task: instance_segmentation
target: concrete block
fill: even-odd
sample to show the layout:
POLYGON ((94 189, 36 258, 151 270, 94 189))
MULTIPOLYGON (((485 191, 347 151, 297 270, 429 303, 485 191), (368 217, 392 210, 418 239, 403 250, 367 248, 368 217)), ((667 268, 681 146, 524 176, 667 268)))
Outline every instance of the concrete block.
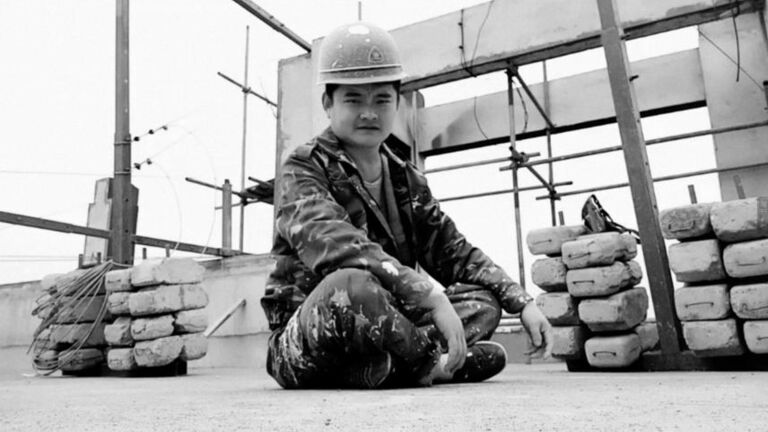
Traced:
POLYGON ((544 255, 557 256, 561 254, 561 247, 563 243, 574 239, 586 233, 586 228, 582 225, 574 225, 572 226, 562 226, 542 228, 529 231, 526 237, 526 242, 531 253, 535 255, 544 255))
POLYGON ((563 261, 568 269, 575 269, 588 267, 610 265, 617 261, 627 261, 633 259, 637 254, 637 246, 636 241, 630 234, 621 234, 614 232, 601 233, 586 235, 574 240, 563 243, 562 248, 562 253, 563 261))
POLYGON ((567 269, 559 256, 552 258, 545 258, 539 259, 533 262, 531 270, 532 278, 533 283, 546 292, 557 292, 566 290, 566 275, 567 269))
POLYGON ((107 307, 109 312, 113 315, 119 316, 122 315, 130 315, 129 300, 130 292, 113 292, 108 295, 107 300, 107 307))
MULTIPOLYGON (((66 295, 71 293, 75 287, 74 282, 88 270, 76 269, 67 273, 46 276, 44 288, 50 293, 60 292, 66 295)), ((103 292, 99 290, 98 294, 103 294, 103 292)))
POLYGON ((713 204, 710 214, 710 219, 716 236, 721 240, 729 243, 764 238, 768 237, 768 197, 755 197, 713 204))
POLYGON ((64 372, 73 372, 82 371, 98 367, 103 364, 105 360, 104 355, 101 349, 89 348, 91 349, 83 349, 70 353, 60 353, 58 360, 59 362, 59 368, 64 372))
POLYGON ((566 276, 566 282, 568 293, 575 297, 593 297, 610 295, 624 288, 638 284, 642 278, 642 271, 638 263, 634 261, 630 261, 626 263, 618 261, 608 266, 603 266, 569 270, 566 276))
POLYGON ((134 357, 133 348, 111 348, 107 354, 107 362, 109 369, 117 371, 127 371, 136 369, 138 366, 134 357))
POLYGON ((159 316, 146 318, 136 318, 131 321, 131 337, 136 341, 155 339, 171 335, 174 330, 174 319, 172 315, 163 315, 159 316))
POLYGON ((132 346, 134 342, 131 332, 131 317, 118 317, 113 323, 105 326, 104 333, 106 342, 111 346, 132 346))
POLYGON ((643 322, 634 328, 632 331, 640 337, 641 346, 642 352, 653 350, 657 348, 659 344, 659 339, 658 328, 656 322, 643 322))
POLYGON ((34 352, 33 357, 33 362, 36 368, 43 370, 55 369, 58 365, 59 351, 52 349, 48 350, 43 350, 34 352))
MULTIPOLYGON (((77 298, 70 296, 63 297, 59 303, 58 316, 55 323, 74 323, 93 322, 97 320, 102 312, 106 298, 105 295, 92 296, 77 298)), ((112 318, 108 311, 104 311, 102 319, 109 321, 112 318)))
POLYGON ((730 294, 730 301, 732 309, 738 317, 743 319, 760 320, 768 319, 768 283, 758 283, 756 284, 742 285, 732 286, 730 294))
POLYGON ((582 300, 578 306, 578 317, 594 332, 614 331, 623 331, 631 329, 643 321, 646 317, 648 306, 648 297, 644 287, 636 287, 631 289, 617 293, 605 298, 592 298, 582 300))
POLYGON ((180 336, 168 336, 162 338, 137 342, 134 348, 134 357, 138 366, 143 367, 157 367, 169 364, 179 357, 183 346, 182 340, 180 336))
POLYGON ((594 336, 588 339, 585 343, 585 347, 586 357, 589 364, 594 367, 605 368, 617 368, 630 366, 639 359, 642 348, 640 337, 634 333, 627 333, 627 334, 612 336, 594 336))
POLYGON ((710 239, 673 244, 669 246, 668 250, 669 262, 670 268, 679 282, 691 282, 718 281, 724 279, 726 275, 721 256, 721 252, 719 242, 714 239, 710 239))
POLYGON ((744 353, 744 349, 739 338, 736 319, 730 318, 729 319, 714 321, 697 321, 683 322, 683 335, 689 349, 693 351, 695 355, 703 357, 718 356, 727 356, 740 355, 744 353))
POLYGON ((734 278, 742 278, 755 276, 768 275, 768 239, 763 239, 739 243, 731 244, 725 247, 723 254, 723 264, 728 275, 734 278))
POLYGON ((536 299, 536 304, 544 315, 552 325, 579 325, 578 306, 578 300, 573 298, 567 293, 556 292, 558 293, 542 293, 536 299))
POLYGON ((557 358, 566 359, 578 359, 584 357, 584 344, 589 332, 585 327, 577 325, 578 326, 552 326, 552 355, 557 358))
POLYGON ((204 309, 198 309, 194 310, 182 311, 174 314, 174 334, 189 333, 196 333, 205 331, 208 325, 208 318, 204 309))
POLYGON ((131 284, 135 287, 141 287, 165 284, 191 284, 201 282, 203 278, 204 268, 200 265, 190 258, 166 258, 162 259, 146 260, 131 269, 131 284))
POLYGON ((715 235, 710 222, 710 210, 713 203, 699 203, 662 210, 659 214, 659 220, 663 237, 667 239, 676 239, 681 240, 715 235))
POLYGON ((190 285, 167 285, 134 293, 129 296, 129 307, 131 315, 136 316, 155 315, 183 310, 196 309, 204 307, 208 304, 208 299, 207 295, 200 284, 192 284, 190 285))
POLYGON ((207 339, 202 333, 193 333, 189 334, 180 335, 183 345, 179 357, 181 360, 188 361, 200 359, 206 355, 208 346, 207 339))
POLYGON ((119 292, 128 292, 133 290, 131 283, 131 268, 116 270, 105 273, 105 288, 108 293, 119 292))
POLYGON ((86 348, 106 345, 104 334, 105 323, 100 323, 94 327, 94 323, 82 323, 80 324, 59 324, 51 326, 51 339, 54 343, 69 344, 75 344, 84 339, 86 340, 82 347, 86 348))
POLYGON ((682 321, 694 321, 717 320, 723 319, 731 316, 731 307, 728 284, 715 284, 714 285, 694 286, 688 286, 679 288, 675 290, 675 308, 678 318, 682 321))
POLYGON ((59 344, 52 339, 51 327, 49 327, 44 329, 34 338, 35 348, 37 351, 44 350, 56 350, 59 344))
POLYGON ((768 320, 760 320, 756 321, 745 321, 743 329, 745 342, 750 352, 757 354, 768 354, 768 320))

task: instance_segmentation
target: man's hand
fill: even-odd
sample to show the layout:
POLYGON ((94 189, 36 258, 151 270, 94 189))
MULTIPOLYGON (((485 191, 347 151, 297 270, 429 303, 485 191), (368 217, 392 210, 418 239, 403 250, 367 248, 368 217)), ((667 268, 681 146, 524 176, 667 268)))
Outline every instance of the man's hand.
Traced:
POLYGON ((552 331, 550 323, 536 305, 535 302, 530 302, 524 308, 521 313, 521 322, 528 334, 532 342, 534 349, 527 353, 533 357, 546 359, 550 357, 552 348, 552 331))
POLYGON ((452 374, 457 370, 463 366, 467 353, 467 349, 464 329, 461 321, 447 297, 441 290, 434 288, 422 304, 426 308, 430 309, 432 314, 432 318, 436 326, 448 343, 448 359, 444 369, 448 373, 452 374))

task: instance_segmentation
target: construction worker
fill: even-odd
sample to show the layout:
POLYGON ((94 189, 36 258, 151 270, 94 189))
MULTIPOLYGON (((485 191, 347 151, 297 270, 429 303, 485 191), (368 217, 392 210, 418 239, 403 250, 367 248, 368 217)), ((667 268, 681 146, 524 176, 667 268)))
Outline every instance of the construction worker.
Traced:
POLYGON ((412 164, 395 155, 388 144, 399 102, 399 87, 404 74, 395 42, 387 32, 368 23, 358 22, 335 29, 324 39, 319 56, 319 84, 326 86, 321 100, 331 126, 307 143, 295 149, 285 161, 280 176, 275 240, 272 252, 278 260, 270 276, 262 302, 273 333, 269 341, 267 370, 283 388, 424 386, 442 382, 480 382, 500 372, 507 362, 504 347, 489 340, 499 322, 502 310, 519 314, 538 354, 548 356, 551 349, 551 327, 528 293, 480 250, 468 242, 432 196, 425 177, 412 164), (418 263, 434 280, 415 270, 418 263))

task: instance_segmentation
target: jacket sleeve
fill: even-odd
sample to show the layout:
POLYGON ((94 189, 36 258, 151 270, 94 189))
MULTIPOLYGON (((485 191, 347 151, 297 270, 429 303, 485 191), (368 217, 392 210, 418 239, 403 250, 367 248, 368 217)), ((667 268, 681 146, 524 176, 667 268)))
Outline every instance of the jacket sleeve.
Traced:
POLYGON ((307 157, 294 153, 284 164, 281 179, 281 197, 276 219, 276 234, 282 237, 297 254, 300 260, 311 270, 322 277, 340 268, 358 268, 367 270, 374 274, 388 291, 407 308, 416 308, 431 291, 433 286, 428 279, 384 252, 380 245, 369 240, 365 231, 353 225, 345 208, 338 203, 331 194, 331 184, 320 164, 314 161, 311 155, 307 157))
POLYGON ((533 298, 518 283, 514 281, 496 264, 478 248, 469 243, 456 227, 452 219, 441 210, 438 202, 432 195, 423 176, 419 174, 423 190, 417 192, 416 212, 417 216, 417 226, 421 248, 420 263, 428 273, 446 287, 459 282, 480 285, 492 291, 504 310, 510 313, 519 313, 533 298))

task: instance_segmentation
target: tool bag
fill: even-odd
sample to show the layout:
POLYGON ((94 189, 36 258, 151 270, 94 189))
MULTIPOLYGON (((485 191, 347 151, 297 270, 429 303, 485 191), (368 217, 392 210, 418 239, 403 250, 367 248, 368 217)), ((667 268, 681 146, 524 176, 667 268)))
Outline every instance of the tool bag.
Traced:
POLYGON ((639 232, 634 229, 628 228, 621 224, 615 222, 608 212, 603 208, 596 196, 592 193, 588 198, 582 208, 582 218, 585 226, 590 233, 612 232, 629 233, 634 237, 639 245, 640 239, 639 232))

